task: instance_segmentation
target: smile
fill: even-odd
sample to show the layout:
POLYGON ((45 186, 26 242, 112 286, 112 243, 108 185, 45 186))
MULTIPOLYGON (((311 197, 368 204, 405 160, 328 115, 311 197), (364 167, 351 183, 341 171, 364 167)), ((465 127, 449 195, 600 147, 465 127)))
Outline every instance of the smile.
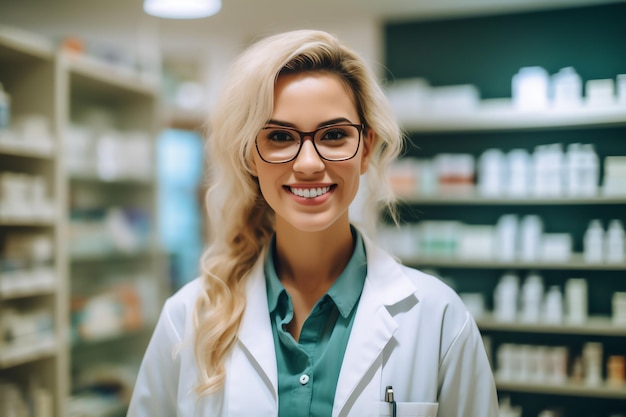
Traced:
POLYGON ((324 187, 310 188, 297 188, 287 187, 291 193, 300 197, 307 198, 313 198, 318 197, 329 192, 331 187, 329 185, 324 187))

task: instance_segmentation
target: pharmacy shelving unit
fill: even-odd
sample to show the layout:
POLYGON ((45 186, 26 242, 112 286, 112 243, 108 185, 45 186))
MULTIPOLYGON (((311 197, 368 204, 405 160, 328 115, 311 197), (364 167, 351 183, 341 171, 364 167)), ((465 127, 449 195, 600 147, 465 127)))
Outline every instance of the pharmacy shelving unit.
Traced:
MULTIPOLYGON (((495 224, 498 217, 503 213, 540 214, 550 232, 572 232, 575 252, 567 262, 551 261, 528 262, 479 260, 439 257, 405 256, 404 262, 420 269, 433 270, 444 278, 449 278, 459 292, 482 292, 487 302, 487 307, 491 308, 492 293, 498 280, 506 271, 516 272, 523 279, 531 270, 543 275, 546 285, 562 285, 569 278, 587 278, 590 298, 589 302, 591 317, 586 323, 575 325, 559 325, 500 322, 487 314, 477 319, 479 328, 491 341, 493 359, 498 345, 504 343, 569 346, 571 356, 576 355, 586 341, 598 341, 604 344, 605 354, 626 354, 623 348, 626 343, 626 326, 613 324, 610 316, 612 291, 626 291, 626 264, 586 263, 581 253, 583 232, 591 218, 600 218, 605 222, 613 218, 623 219, 626 212, 626 196, 605 196, 600 192, 594 197, 525 198, 483 197, 477 191, 467 190, 460 194, 404 195, 401 202, 401 218, 407 222, 426 220, 457 220, 472 224, 495 224)), ((452 114, 418 118, 403 126, 420 148, 420 156, 433 156, 440 152, 469 152, 476 156, 489 147, 508 149, 522 147, 530 150, 542 143, 550 143, 554 132, 563 133, 566 141, 587 140, 598 149, 601 159, 607 155, 626 155, 626 145, 619 141, 626 131, 626 106, 599 108, 580 108, 570 112, 523 113, 510 107, 500 110, 478 109, 473 116, 452 114)), ((574 416, 579 400, 595 405, 598 411, 613 412, 626 400, 626 387, 594 386, 572 383, 555 384, 504 381, 496 380, 500 396, 511 396, 534 411, 558 404, 574 416)))
MULTIPOLYGON (((3 332, 0 336, 0 385, 5 384, 0 390, 7 390, 8 385, 18 386, 26 400, 33 383, 45 391, 45 398, 40 398, 38 415, 65 417, 65 398, 68 387, 67 366, 68 360, 67 337, 67 285, 64 259, 63 226, 64 187, 61 175, 60 137, 56 111, 59 98, 56 82, 56 61, 52 46, 42 39, 0 26, 0 80, 12 98, 12 120, 31 115, 43 116, 49 123, 49 146, 43 147, 30 140, 2 140, 0 144, 0 173, 10 172, 44 177, 53 211, 43 217, 21 212, 0 215, 0 311, 3 332), (47 279, 38 279, 27 253, 20 259, 15 259, 15 254, 6 253, 6 239, 31 235, 41 235, 53 245, 53 254, 45 267, 47 279), (11 311, 28 315, 38 310, 43 311, 47 321, 51 319, 52 332, 33 334, 33 339, 22 339, 24 343, 16 344, 7 339, 6 326, 12 326, 7 321, 11 311)), ((0 201, 9 197, 0 191, 0 201)), ((23 329, 26 323, 17 326, 23 329)))
MULTIPOLYGON (((488 149, 496 148, 506 153, 514 149, 524 149, 532 154, 539 145, 580 143, 593 145, 602 165, 606 156, 626 156, 626 108, 614 106, 592 108, 586 105, 566 111, 520 112, 512 106, 512 77, 524 66, 542 66, 552 75, 568 65, 574 68, 583 81, 612 78, 626 72, 626 51, 623 47, 624 27, 621 17, 626 13, 626 4, 620 2, 568 8, 532 10, 507 13, 490 13, 409 21, 388 21, 383 28, 385 80, 390 83, 420 78, 434 88, 471 83, 480 93, 478 108, 461 111, 422 108, 401 126, 408 136, 407 156, 428 159, 447 153, 472 154, 476 160, 488 149)), ((613 292, 626 290, 626 265, 590 264, 583 260, 583 237, 590 221, 599 218, 605 227, 610 219, 626 220, 626 198, 598 193, 595 197, 557 198, 484 198, 477 190, 465 189, 461 195, 440 194, 404 196, 399 211, 403 232, 412 232, 414 223, 432 220, 454 221, 469 225, 495 225, 502 214, 537 215, 543 220, 545 233, 568 233, 572 237, 574 255, 567 261, 511 262, 445 257, 432 258, 416 253, 401 253, 407 264, 437 273, 461 293, 481 293, 486 301, 486 311, 492 311, 494 290, 501 277, 508 272, 517 273, 522 283, 529 274, 535 272, 542 276, 545 288, 556 285, 562 287, 570 278, 585 278, 588 285, 589 322, 576 326, 501 322, 487 314, 477 318, 480 329, 490 341, 488 347, 497 369, 497 349, 505 343, 534 346, 564 346, 568 348, 570 362, 587 342, 602 342, 604 349, 602 369, 605 378, 607 355, 626 355, 624 329, 611 322, 613 292)), ((497 384, 501 398, 510 397, 512 404, 522 406, 523 417, 537 417, 543 410, 557 408, 566 417, 604 417, 625 412, 626 389, 570 383, 549 385, 498 379, 497 384)))
MULTIPOLYGON (((136 132, 149 139, 148 153, 131 164, 142 164, 144 158, 152 164, 141 177, 132 177, 124 174, 104 176, 96 171, 71 171, 67 173, 68 203, 66 218, 70 232, 68 256, 69 292, 73 306, 71 347, 71 404, 83 402, 79 408, 93 401, 93 387, 113 381, 121 386, 116 401, 103 402, 101 398, 95 399, 101 404, 102 416, 125 415, 125 406, 142 356, 164 296, 167 267, 157 245, 157 189, 155 165, 156 139, 159 127, 159 105, 157 84, 131 71, 122 71, 82 55, 65 52, 59 55, 60 83, 63 98, 61 119, 64 134, 69 136, 73 125, 80 124, 85 111, 94 108, 107 115, 113 123, 112 128, 123 133, 136 132), (110 236, 95 240, 95 246, 87 250, 83 241, 77 241, 75 217, 82 212, 106 211, 113 208, 140 217, 142 243, 130 247, 103 244, 116 237, 110 236), (129 286, 133 289, 124 299, 140 297, 139 307, 133 299, 130 323, 125 319, 123 325, 103 331, 109 325, 106 313, 102 322, 98 322, 98 302, 91 311, 92 316, 86 320, 87 313, 76 308, 77 303, 97 299, 102 300, 129 286)), ((90 157, 95 167, 98 158, 96 149, 90 157)), ((111 298, 103 306, 111 313, 111 298)), ((109 163, 122 163, 115 156, 109 163)), ((89 135, 98 133, 90 130, 89 135)))

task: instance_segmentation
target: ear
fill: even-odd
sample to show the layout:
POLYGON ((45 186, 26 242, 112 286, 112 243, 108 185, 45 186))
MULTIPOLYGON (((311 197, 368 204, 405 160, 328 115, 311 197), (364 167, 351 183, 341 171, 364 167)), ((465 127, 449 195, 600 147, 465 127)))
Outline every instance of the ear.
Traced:
POLYGON ((375 134, 373 130, 367 127, 367 134, 363 136, 362 143, 363 148, 361 158, 361 165, 360 170, 361 175, 367 172, 369 166, 369 162, 374 144, 375 134))
POLYGON ((256 161, 254 157, 251 157, 248 165, 248 169, 251 175, 255 176, 253 177, 258 177, 256 161))

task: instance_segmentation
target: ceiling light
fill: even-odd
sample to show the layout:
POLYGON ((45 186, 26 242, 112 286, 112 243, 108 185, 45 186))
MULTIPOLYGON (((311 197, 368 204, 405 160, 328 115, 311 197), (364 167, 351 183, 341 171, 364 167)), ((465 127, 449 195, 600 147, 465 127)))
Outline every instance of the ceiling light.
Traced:
POLYGON ((221 0, 144 0, 144 11, 150 15, 163 18, 180 19, 190 19, 207 17, 218 13, 221 8, 221 0))

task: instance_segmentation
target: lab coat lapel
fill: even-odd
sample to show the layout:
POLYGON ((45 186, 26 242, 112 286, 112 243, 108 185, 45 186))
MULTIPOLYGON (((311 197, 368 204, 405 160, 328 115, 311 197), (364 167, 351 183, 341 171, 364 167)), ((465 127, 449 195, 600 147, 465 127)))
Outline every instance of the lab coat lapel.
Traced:
MULTIPOLYGON (((239 332, 239 343, 249 356, 260 376, 266 383, 271 391, 273 396, 277 398, 277 367, 273 335, 269 315, 265 279, 263 268, 265 256, 261 255, 247 280, 247 303, 239 332)), ((250 391, 240 386, 235 393, 230 392, 230 400, 247 402, 250 391), (233 398, 237 393, 241 398, 233 398)), ((252 387, 253 391, 258 390, 258 386, 252 387)))
POLYGON ((361 386, 369 373, 381 371, 373 368, 377 361, 376 368, 380 368, 382 364, 381 353, 392 337, 398 325, 386 307, 395 304, 400 301, 415 293, 415 287, 404 274, 397 262, 366 240, 366 248, 368 259, 368 273, 359 303, 354 323, 344 357, 338 381, 333 408, 333 417, 347 415, 343 409, 349 404, 353 404, 356 398, 349 398, 357 394, 361 400, 365 397, 373 399, 379 394, 380 388, 378 383, 361 386))

